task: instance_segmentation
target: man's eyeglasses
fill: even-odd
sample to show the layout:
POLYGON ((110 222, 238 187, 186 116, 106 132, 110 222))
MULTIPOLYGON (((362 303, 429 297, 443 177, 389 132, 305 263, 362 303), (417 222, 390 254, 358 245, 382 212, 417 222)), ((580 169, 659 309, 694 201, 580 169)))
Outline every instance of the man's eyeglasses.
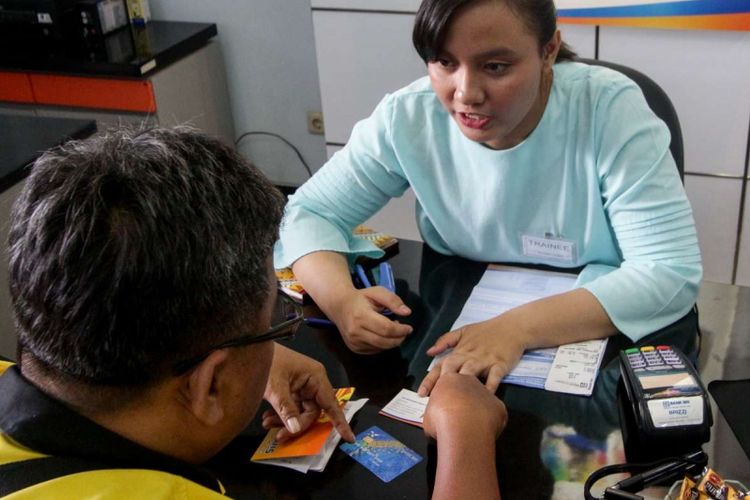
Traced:
POLYGON ((225 348, 245 346, 257 343, 273 340, 287 339, 293 337, 304 319, 302 307, 284 293, 279 290, 272 318, 272 327, 262 334, 249 334, 225 341, 213 346, 201 355, 176 363, 173 368, 176 374, 181 374, 186 372, 203 361, 214 351, 225 348))

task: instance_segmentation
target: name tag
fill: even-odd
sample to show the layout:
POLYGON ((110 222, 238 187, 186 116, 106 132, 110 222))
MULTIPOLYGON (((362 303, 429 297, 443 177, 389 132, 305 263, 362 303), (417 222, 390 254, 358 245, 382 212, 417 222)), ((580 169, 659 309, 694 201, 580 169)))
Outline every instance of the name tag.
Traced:
POLYGON ((553 238, 537 237, 526 235, 522 235, 523 252, 524 256, 555 260, 569 263, 573 263, 575 259, 575 243, 567 240, 553 238))

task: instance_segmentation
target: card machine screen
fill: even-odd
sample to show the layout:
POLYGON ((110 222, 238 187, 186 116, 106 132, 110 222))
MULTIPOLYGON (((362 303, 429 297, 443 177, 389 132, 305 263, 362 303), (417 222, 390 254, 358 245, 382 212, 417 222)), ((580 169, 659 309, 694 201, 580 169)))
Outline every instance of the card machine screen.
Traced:
POLYGON ((643 390, 653 397, 668 397, 672 395, 687 394, 695 394, 701 390, 695 379, 692 375, 686 372, 671 372, 673 373, 661 374, 638 375, 638 380, 643 390))

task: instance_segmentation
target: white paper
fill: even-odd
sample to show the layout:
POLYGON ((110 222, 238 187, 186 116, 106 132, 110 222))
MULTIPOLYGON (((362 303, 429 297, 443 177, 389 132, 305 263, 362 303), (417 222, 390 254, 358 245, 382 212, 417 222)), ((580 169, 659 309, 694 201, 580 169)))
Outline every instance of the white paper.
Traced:
POLYGON ((544 386, 547 391, 562 392, 581 395, 588 395, 592 394, 597 374, 606 346, 606 339, 586 341, 572 344, 563 345, 558 348, 544 386))
MULTIPOLYGON (((452 328, 457 329, 468 324, 484 321, 526 303, 546 297, 566 292, 572 289, 577 277, 569 274, 525 269, 507 266, 490 265, 472 292, 452 328)), ((526 351, 516 367, 503 379, 503 383, 546 389, 550 391, 584 395, 591 395, 603 354, 606 347, 607 339, 598 339, 558 347, 526 351)), ((429 372, 438 361, 449 354, 449 350, 434 358, 428 368, 429 372)))
MULTIPOLYGON (((323 471, 341 439, 339 433, 334 430, 329 436, 322 448, 321 452, 315 455, 278 459, 272 459, 255 462, 258 463, 279 466, 306 473, 310 470, 319 472, 323 471)), ((355 401, 350 401, 346 403, 342 410, 347 421, 350 422, 355 414, 363 407, 368 400, 366 397, 355 401)))
POLYGON ((429 398, 420 396, 415 392, 407 389, 403 389, 379 412, 386 416, 401 420, 421 426, 423 422, 424 415, 429 398))

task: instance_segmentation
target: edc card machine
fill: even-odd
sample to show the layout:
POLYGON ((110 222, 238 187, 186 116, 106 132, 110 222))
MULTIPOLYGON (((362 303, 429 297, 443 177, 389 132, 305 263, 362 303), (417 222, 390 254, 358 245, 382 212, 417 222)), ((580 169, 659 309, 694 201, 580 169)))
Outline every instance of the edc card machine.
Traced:
POLYGON ((712 415, 707 394, 693 365, 677 347, 658 345, 631 348, 620 352, 622 383, 619 404, 622 431, 628 462, 646 462, 699 450, 701 445, 709 440, 712 415))

